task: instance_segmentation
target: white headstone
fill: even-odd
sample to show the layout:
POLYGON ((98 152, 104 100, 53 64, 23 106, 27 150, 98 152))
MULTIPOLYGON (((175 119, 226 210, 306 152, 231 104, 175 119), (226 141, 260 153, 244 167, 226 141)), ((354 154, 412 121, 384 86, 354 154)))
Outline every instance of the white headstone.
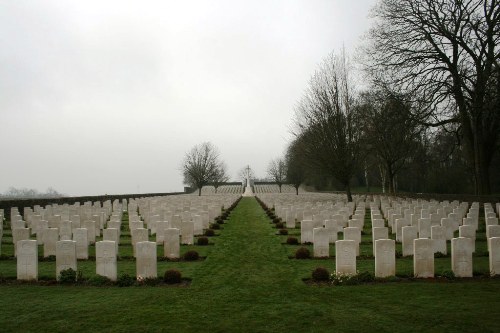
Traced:
POLYGON ((356 241, 352 240, 340 240, 335 243, 336 249, 336 274, 356 274, 356 251, 357 245, 356 241))
POLYGON ((56 254, 56 243, 59 239, 59 232, 58 228, 49 228, 45 230, 44 237, 44 243, 43 247, 44 251, 44 257, 53 256, 57 255, 56 254))
POLYGON ((29 240, 30 236, 30 230, 27 228, 20 228, 16 229, 13 229, 12 231, 12 235, 14 247, 14 256, 17 256, 17 243, 20 241, 25 240, 29 240))
POLYGON ((180 233, 179 229, 173 228, 169 228, 165 230, 164 243, 164 256, 170 259, 178 259, 180 256, 180 233))
POLYGON ((301 242, 302 244, 307 243, 312 243, 313 241, 313 229, 315 224, 313 220, 303 220, 301 223, 301 242))
POLYGON ((70 269, 77 270, 76 247, 76 242, 71 240, 62 240, 56 242, 56 277, 59 281, 59 277, 62 270, 70 269))
POLYGON ((417 227, 413 226, 406 226, 402 228, 402 248, 403 256, 409 256, 413 255, 413 243, 414 239, 418 238, 418 232, 417 227))
POLYGON ((358 257, 360 251, 359 246, 361 242, 361 231, 359 228, 355 227, 346 227, 348 228, 344 228, 344 240, 352 240, 356 242, 356 254, 358 257))
POLYGON ((329 257, 329 235, 328 231, 324 228, 314 228, 313 231, 313 247, 314 257, 329 257))
POLYGON ((117 246, 115 241, 105 240, 96 243, 96 274, 106 277, 112 281, 117 281, 117 254, 116 250, 117 246))
POLYGON ((156 243, 154 242, 144 241, 146 242, 138 242, 136 245, 136 275, 138 279, 145 278, 157 278, 157 268, 156 243))
POLYGON ((89 244, 94 244, 96 239, 96 233, 95 228, 96 230, 96 225, 95 221, 87 220, 82 223, 81 224, 83 229, 84 227, 87 231, 87 239, 89 244))
POLYGON ((489 264, 490 272, 491 276, 500 275, 500 237, 492 237, 488 239, 489 247, 489 264))
POLYGON ((431 229, 431 237, 433 241, 434 245, 434 253, 441 253, 445 255, 447 254, 447 243, 445 233, 445 228, 441 226, 432 226, 431 229))
POLYGON ((379 239, 375 241, 375 276, 381 278, 395 275, 395 241, 390 239, 379 239))
POLYGON ((183 244, 190 245, 194 244, 194 222, 187 221, 181 223, 181 243, 183 244))
POLYGON ((389 239, 389 231, 387 227, 375 227, 373 228, 372 229, 372 237, 373 249, 372 249, 374 256, 375 254, 375 244, 377 240, 382 239, 389 239))
POLYGON ((120 238, 118 229, 114 228, 105 228, 107 229, 103 229, 103 241, 111 241, 115 242, 116 251, 116 255, 118 254, 120 238))
POLYGON ((431 236, 431 222, 430 218, 420 218, 418 221, 418 237, 421 238, 430 238, 431 236))
POLYGON ((133 254, 136 258, 137 256, 137 243, 142 242, 148 242, 149 240, 149 236, 148 229, 142 228, 138 228, 136 229, 131 231, 131 241, 133 248, 133 254))
POLYGON ((460 238, 453 238, 451 242, 452 271, 453 271, 456 277, 472 277, 473 272, 472 253, 472 240, 468 238, 458 237, 460 238))
POLYGON ((38 280, 38 248, 36 240, 21 240, 16 243, 17 261, 17 280, 38 280))
POLYGON ((73 235, 73 239, 76 243, 76 253, 77 259, 88 259, 88 244, 89 246, 88 237, 88 233, 87 229, 83 228, 76 228, 74 231, 73 235))
POLYGON ((418 278, 427 278, 434 277, 434 241, 431 239, 426 239, 423 238, 419 239, 414 239, 414 276, 418 278))

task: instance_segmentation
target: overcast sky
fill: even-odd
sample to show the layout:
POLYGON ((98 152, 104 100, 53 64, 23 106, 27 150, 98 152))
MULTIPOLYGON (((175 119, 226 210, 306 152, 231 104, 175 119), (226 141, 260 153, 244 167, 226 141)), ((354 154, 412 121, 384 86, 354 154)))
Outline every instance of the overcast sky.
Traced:
POLYGON ((368 14, 376 0, 228 1, 138 1, 0 0, 0 136, 2 151, 0 162, 0 193, 11 187, 33 188, 43 192, 50 186, 67 195, 87 195, 183 191, 180 164, 184 154, 195 145, 208 140, 217 146, 229 169, 232 179, 237 180, 238 171, 249 163, 257 177, 265 177, 269 160, 282 155, 291 137, 289 133, 295 106, 318 64, 333 50, 339 50, 344 44, 348 53, 361 43, 360 38, 370 26, 368 14))

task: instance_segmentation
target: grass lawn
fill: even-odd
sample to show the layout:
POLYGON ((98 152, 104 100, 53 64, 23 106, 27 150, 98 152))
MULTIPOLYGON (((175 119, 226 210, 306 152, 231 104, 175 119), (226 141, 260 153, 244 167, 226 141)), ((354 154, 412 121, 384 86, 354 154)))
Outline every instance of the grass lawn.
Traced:
MULTIPOLYGON (((81 332, 95 331, 112 332, 138 331, 143 332, 359 332, 400 332, 496 332, 500 331, 500 279, 464 280, 445 282, 413 281, 353 286, 311 286, 303 283, 302 278, 309 277, 313 267, 322 266, 334 270, 334 259, 320 260, 297 260, 287 258, 297 247, 282 244, 287 237, 276 235, 276 230, 254 198, 243 198, 217 237, 210 238, 216 245, 204 247, 206 260, 193 263, 158 262, 159 275, 168 267, 178 267, 185 275, 193 279, 189 287, 88 287, 78 286, 0 285, 0 332, 60 332, 64 331, 81 332)), ((0 273, 7 277, 15 275, 15 263, 11 260, 1 260, 0 273)), ((398 273, 411 272, 411 259, 398 259, 398 273)), ((118 261, 119 273, 136 271, 133 262, 118 261)), ((373 271, 373 260, 367 259, 357 264, 360 268, 373 271)), ((93 262, 79 263, 79 268, 86 270, 84 274, 92 274, 93 262)), ((445 268, 450 258, 439 258, 443 265, 440 269, 436 258, 436 272, 445 268)), ((43 274, 53 274, 53 267, 43 267, 43 274)), ((478 269, 483 270, 483 256, 478 259, 478 269)), ((368 240, 363 246, 370 250, 368 240)), ((44 262, 40 266, 55 264, 44 262)))

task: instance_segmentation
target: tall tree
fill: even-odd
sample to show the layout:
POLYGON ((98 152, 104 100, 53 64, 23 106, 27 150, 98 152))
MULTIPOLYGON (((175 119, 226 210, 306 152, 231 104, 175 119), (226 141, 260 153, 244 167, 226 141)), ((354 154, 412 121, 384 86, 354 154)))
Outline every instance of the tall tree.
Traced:
POLYGON ((299 194, 298 190, 301 185, 305 180, 306 176, 306 170, 307 166, 304 160, 303 152, 302 141, 300 137, 299 137, 292 141, 288 147, 285 159, 287 167, 286 168, 286 181, 294 186, 297 195, 299 194))
POLYGON ((402 95, 392 92, 381 90, 374 90, 362 94, 362 102, 360 109, 362 114, 365 145, 378 161, 383 169, 382 174, 388 177, 389 193, 396 193, 395 179, 398 173, 406 164, 418 146, 421 132, 421 127, 411 114, 412 105, 402 95))
POLYGON ((287 170, 287 166, 283 158, 278 158, 273 160, 269 163, 269 165, 267 170, 268 176, 268 177, 278 185, 280 194, 282 191, 282 186, 286 181, 287 170))
POLYGON ((194 146, 185 156, 181 167, 184 179, 184 183, 198 189, 198 195, 201 195, 201 191, 202 187, 208 184, 215 179, 220 171, 222 164, 218 150, 214 145, 209 142, 205 142, 201 144, 194 146))
POLYGON ((476 194, 490 194, 489 167, 496 150, 497 142, 499 138, 500 114, 500 2, 496 0, 472 0, 462 1, 440 0, 381 0, 373 13, 377 21, 370 33, 371 44, 367 52, 371 60, 368 68, 378 81, 402 88, 409 94, 427 102, 427 109, 417 115, 429 125, 436 126, 452 122, 459 123, 467 158, 473 170, 476 194), (377 75, 382 72, 389 74, 382 77, 377 75))
POLYGON ((353 80, 351 78, 351 69, 347 58, 343 52, 339 55, 331 54, 325 60, 310 80, 308 88, 298 106, 296 113, 296 123, 298 130, 296 134, 301 135, 304 141, 304 153, 309 161, 325 172, 338 180, 344 187, 347 193, 348 201, 352 201, 350 182, 358 165, 360 146, 361 128, 355 101, 353 80))

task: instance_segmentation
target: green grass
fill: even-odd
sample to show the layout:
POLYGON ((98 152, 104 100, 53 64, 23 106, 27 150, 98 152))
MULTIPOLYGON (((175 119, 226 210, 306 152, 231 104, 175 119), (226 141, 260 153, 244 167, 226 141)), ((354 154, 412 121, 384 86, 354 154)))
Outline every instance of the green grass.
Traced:
MULTIPOLYGON (((361 332, 405 331, 410 332, 494 332, 500 330, 500 279, 458 280, 450 283, 418 281, 335 287, 305 285, 301 279, 310 276, 312 269, 320 265, 334 270, 334 259, 320 260, 298 260, 287 259, 294 247, 282 244, 287 237, 275 235, 276 230, 253 198, 243 198, 218 236, 211 239, 216 245, 207 247, 207 260, 194 263, 158 263, 160 273, 168 266, 177 267, 186 275, 193 279, 190 287, 108 287, 0 285, 0 332, 60 332, 64 331, 83 332, 93 331, 120 332, 129 331, 158 332, 361 332)), ((398 273, 411 270, 411 259, 398 259, 398 273)), ((373 271, 373 260, 360 260, 358 267, 373 271)), ((129 262, 118 262, 119 271, 123 271, 124 264, 131 265, 130 271, 135 273, 135 267, 129 262)), ((1 261, 0 272, 14 263, 1 261)), ((88 271, 93 268, 93 262, 86 262, 88 271)), ((438 258, 445 263, 450 258, 438 258)))

